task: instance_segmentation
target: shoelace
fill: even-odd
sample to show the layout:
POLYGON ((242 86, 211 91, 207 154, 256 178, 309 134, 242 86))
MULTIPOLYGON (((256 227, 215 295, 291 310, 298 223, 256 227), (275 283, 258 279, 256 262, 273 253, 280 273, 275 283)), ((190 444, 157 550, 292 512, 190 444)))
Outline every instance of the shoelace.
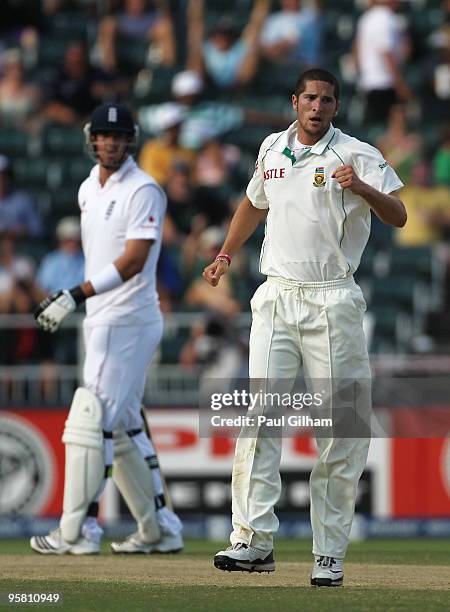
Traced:
POLYGON ((248 545, 243 543, 237 543, 228 547, 226 550, 234 550, 247 549, 248 547, 248 545))
POLYGON ((336 560, 333 557, 321 556, 316 561, 316 562, 319 566, 324 568, 328 567, 330 568, 334 565, 336 564, 336 560))

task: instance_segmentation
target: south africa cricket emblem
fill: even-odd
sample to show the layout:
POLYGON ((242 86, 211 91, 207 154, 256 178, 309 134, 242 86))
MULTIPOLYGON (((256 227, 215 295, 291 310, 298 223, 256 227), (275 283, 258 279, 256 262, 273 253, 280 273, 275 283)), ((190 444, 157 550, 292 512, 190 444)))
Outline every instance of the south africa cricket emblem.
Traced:
POLYGON ((318 187, 324 187, 326 184, 325 178, 324 167, 317 167, 315 170, 314 177, 313 186, 318 187))

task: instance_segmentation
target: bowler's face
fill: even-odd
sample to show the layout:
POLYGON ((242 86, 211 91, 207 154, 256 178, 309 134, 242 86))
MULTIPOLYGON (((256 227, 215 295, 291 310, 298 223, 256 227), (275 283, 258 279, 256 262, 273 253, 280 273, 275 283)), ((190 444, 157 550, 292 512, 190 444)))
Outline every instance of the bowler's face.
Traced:
POLYGON ((297 130, 299 139, 303 144, 314 144, 320 140, 328 130, 331 122, 339 107, 339 104, 334 95, 334 88, 332 84, 321 81, 307 81, 305 90, 298 96, 292 95, 292 101, 293 107, 297 114, 298 124, 297 130))

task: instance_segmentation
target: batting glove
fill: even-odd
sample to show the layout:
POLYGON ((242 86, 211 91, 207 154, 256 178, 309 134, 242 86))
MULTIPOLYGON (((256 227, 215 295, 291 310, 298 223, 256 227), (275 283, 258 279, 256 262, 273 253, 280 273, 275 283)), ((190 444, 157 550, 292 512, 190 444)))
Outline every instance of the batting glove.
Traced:
POLYGON ((45 331, 53 333, 58 329, 64 319, 70 314, 75 311, 78 305, 85 301, 85 297, 79 287, 69 290, 64 290, 56 292, 41 302, 35 312, 34 316, 39 326, 45 331))

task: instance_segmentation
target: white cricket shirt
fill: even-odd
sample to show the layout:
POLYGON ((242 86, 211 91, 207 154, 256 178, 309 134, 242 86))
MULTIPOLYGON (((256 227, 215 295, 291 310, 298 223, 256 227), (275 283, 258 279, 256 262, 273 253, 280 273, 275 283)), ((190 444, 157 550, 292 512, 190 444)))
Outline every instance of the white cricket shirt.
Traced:
POLYGON ((262 274, 299 281, 319 282, 340 279, 352 275, 357 268, 369 236, 371 219, 370 207, 364 199, 341 187, 331 176, 336 168, 345 164, 352 165, 359 178, 381 192, 388 194, 401 188, 403 184, 378 150, 368 144, 342 133, 331 125, 325 136, 298 159, 291 153, 296 141, 297 121, 285 131, 269 135, 262 143, 253 176, 247 188, 247 196, 255 207, 268 210, 264 240, 261 251, 260 268, 262 274))
POLYGON ((404 28, 398 15, 385 6, 375 6, 364 13, 358 21, 356 39, 358 51, 359 75, 359 86, 365 91, 392 88, 394 83, 394 79, 383 53, 390 52, 400 60, 403 44, 404 28))
POLYGON ((94 166, 88 178, 81 184, 78 195, 81 217, 82 245, 86 260, 85 269, 85 280, 89 279, 124 253, 126 241, 134 239, 151 239, 155 241, 152 245, 146 262, 142 271, 115 289, 90 298, 86 302, 86 315, 85 325, 143 325, 153 321, 160 316, 159 300, 156 288, 156 268, 161 246, 163 220, 166 208, 166 196, 155 180, 138 168, 133 159, 129 156, 119 170, 109 177, 104 186, 100 186, 98 165, 94 166))

